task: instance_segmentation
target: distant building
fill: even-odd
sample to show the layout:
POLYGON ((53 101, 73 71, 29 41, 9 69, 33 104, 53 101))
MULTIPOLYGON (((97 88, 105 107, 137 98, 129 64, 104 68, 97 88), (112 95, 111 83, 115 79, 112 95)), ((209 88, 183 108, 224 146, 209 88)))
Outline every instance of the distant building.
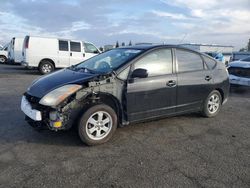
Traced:
POLYGON ((228 64, 232 55, 233 49, 234 47, 229 45, 225 45, 209 44, 203 44, 190 43, 186 44, 181 44, 181 46, 186 47, 191 49, 196 50, 200 52, 206 53, 211 56, 215 58, 218 53, 222 53, 223 54, 225 63, 228 64))
POLYGON ((188 43, 186 44, 179 44, 182 46, 193 49, 194 50, 196 50, 202 52, 215 52, 219 53, 219 52, 224 54, 225 53, 232 53, 234 47, 229 45, 225 45, 209 44, 200 44, 192 43, 188 43))

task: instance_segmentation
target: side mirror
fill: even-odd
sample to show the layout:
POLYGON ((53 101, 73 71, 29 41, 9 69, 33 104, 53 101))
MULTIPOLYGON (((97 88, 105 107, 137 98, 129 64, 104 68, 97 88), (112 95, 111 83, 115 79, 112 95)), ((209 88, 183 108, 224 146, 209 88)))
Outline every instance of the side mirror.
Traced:
POLYGON ((96 54, 99 54, 99 51, 97 50, 92 53, 96 54))
POLYGON ((139 69, 135 69, 132 73, 131 78, 144 78, 148 77, 148 74, 146 69, 137 68, 139 69))

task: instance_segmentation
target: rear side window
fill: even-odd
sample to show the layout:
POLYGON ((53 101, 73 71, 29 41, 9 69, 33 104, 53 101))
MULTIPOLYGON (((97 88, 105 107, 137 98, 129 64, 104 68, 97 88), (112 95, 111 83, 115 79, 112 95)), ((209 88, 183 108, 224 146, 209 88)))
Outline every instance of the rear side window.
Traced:
POLYGON ((204 60, 206 64, 209 69, 213 69, 215 67, 216 63, 217 62, 213 59, 209 58, 205 56, 203 56, 204 60))
POLYGON ((96 47, 92 44, 88 43, 84 43, 85 52, 88 53, 98 53, 98 51, 96 47))
POLYGON ((176 55, 178 62, 178 72, 182 72, 193 71, 203 70, 204 68, 203 62, 200 56, 200 55, 197 54, 189 51, 176 49, 176 55))
POLYGON ((171 49, 161 49, 151 52, 140 59, 134 64, 134 69, 143 68, 141 69, 146 69, 148 73, 148 76, 157 76, 161 75, 170 74, 172 73, 172 54, 171 49))
POLYGON ((81 46, 80 42, 70 42, 70 50, 73 52, 81 52, 81 46))
POLYGON ((62 51, 68 51, 69 50, 68 45, 68 41, 65 41, 59 40, 59 50, 62 51))

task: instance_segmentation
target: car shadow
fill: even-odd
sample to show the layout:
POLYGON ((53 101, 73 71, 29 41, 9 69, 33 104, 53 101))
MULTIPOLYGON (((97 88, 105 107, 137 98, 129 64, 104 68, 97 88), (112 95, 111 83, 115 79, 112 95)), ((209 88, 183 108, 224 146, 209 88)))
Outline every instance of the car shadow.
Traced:
POLYGON ((239 97, 250 98, 250 86, 245 86, 231 85, 230 88, 230 96, 237 97, 239 97))

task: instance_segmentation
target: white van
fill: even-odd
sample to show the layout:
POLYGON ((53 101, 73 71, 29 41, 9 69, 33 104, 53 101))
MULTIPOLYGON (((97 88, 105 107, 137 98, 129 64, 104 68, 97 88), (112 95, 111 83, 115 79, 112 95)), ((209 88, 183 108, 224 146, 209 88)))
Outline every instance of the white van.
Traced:
POLYGON ((8 54, 9 62, 14 63, 21 63, 22 59, 22 51, 24 38, 21 38, 13 37, 10 43, 9 51, 8 54))
POLYGON ((8 59, 8 55, 9 43, 5 45, 0 49, 0 63, 6 63, 8 59))
POLYGON ((23 47, 23 59, 22 64, 27 67, 32 68, 38 68, 41 74, 46 74, 52 72, 56 68, 62 68, 71 66, 81 62, 94 56, 100 53, 99 49, 92 44, 93 43, 72 40, 52 38, 34 37, 30 36, 26 36, 24 40, 23 47))

